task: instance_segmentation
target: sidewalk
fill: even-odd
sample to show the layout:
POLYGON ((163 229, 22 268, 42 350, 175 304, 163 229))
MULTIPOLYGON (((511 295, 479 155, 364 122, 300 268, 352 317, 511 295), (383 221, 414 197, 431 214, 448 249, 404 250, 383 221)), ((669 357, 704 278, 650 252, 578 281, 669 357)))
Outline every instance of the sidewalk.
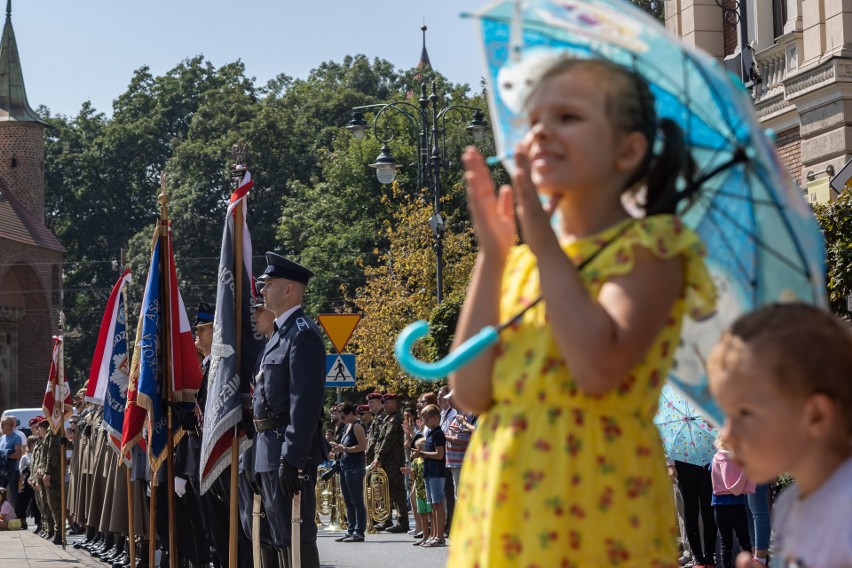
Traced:
POLYGON ((66 568, 74 566, 97 567, 103 568, 108 566, 73 548, 70 544, 78 539, 72 537, 65 549, 37 536, 28 530, 0 531, 0 568, 66 568))

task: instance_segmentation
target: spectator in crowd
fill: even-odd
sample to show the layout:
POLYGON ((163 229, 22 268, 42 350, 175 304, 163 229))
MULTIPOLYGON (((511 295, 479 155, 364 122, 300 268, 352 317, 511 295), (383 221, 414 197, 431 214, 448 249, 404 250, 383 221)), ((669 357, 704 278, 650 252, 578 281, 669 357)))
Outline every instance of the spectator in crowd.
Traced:
MULTIPOLYGON (((446 386, 441 386, 437 394, 438 398, 438 405, 440 409, 440 426, 446 437, 457 413, 456 409, 451 404, 450 399, 452 395, 452 391, 446 386)), ((455 488, 452 474, 449 468, 445 468, 445 497, 447 514, 446 525, 444 529, 444 536, 448 538, 455 505, 455 488)))
POLYGON ((712 461, 711 470, 713 491, 712 506, 721 541, 722 568, 734 568, 733 551, 733 542, 735 536, 741 550, 751 553, 752 549, 747 525, 746 494, 755 492, 755 484, 747 479, 746 475, 736 462, 722 439, 717 437, 716 443, 717 451, 712 461))
POLYGON ((709 464, 702 466, 675 460, 672 468, 683 502, 683 519, 687 539, 695 567, 700 568, 716 566, 715 555, 718 531, 714 515, 713 502, 713 489, 709 464), (703 526, 703 532, 699 529, 703 526))
POLYGON ((421 546, 430 540, 430 520, 432 509, 427 500, 424 472, 424 459, 422 455, 426 442, 425 438, 418 434, 413 443, 416 456, 412 458, 409 466, 402 468, 403 473, 410 477, 412 481, 412 494, 414 498, 413 510, 417 526, 422 528, 418 535, 419 539, 413 545, 421 546))
POLYGON ((17 422, 15 416, 7 415, 0 420, 0 430, 2 434, 0 438, 0 486, 7 488, 7 498, 12 508, 16 508, 17 504, 18 484, 20 474, 19 461, 23 454, 21 439, 15 429, 17 422))
POLYGON ((440 409, 435 405, 430 404, 423 408, 421 414, 424 424, 429 430, 425 437, 426 441, 424 449, 413 454, 416 458, 421 455, 424 459, 424 474, 428 504, 432 507, 431 524, 433 531, 432 537, 421 545, 425 547, 434 547, 446 545, 442 530, 446 523, 446 513, 444 503, 444 487, 446 478, 445 465, 446 437, 440 427, 440 409))
POLYGON ((340 443, 333 446, 338 455, 341 468, 340 475, 341 488, 346 508, 346 515, 348 527, 347 535, 336 540, 340 542, 363 542, 365 537, 367 513, 364 502, 365 452, 367 445, 366 429, 357 417, 355 407, 349 403, 343 403, 339 409, 339 414, 345 426, 340 443))
MULTIPOLYGON (((445 434, 447 442, 446 453, 446 466, 452 477, 454 490, 457 498, 460 479, 460 475, 464 458, 470 438, 476 428, 475 423, 477 418, 472 414, 467 414, 457 411, 450 423, 447 431, 445 434)), ((449 400, 451 404, 453 403, 452 392, 451 390, 449 400)))
POLYGON ((769 495, 769 483, 763 484, 757 484, 755 492, 747 495, 747 502, 750 521, 748 526, 751 540, 754 547, 754 559, 764 566, 767 563, 770 543, 771 527, 769 495))
POLYGON ((0 487, 0 530, 8 530, 11 528, 21 528, 21 523, 12 523, 18 518, 11 503, 7 498, 8 490, 4 487, 0 487))

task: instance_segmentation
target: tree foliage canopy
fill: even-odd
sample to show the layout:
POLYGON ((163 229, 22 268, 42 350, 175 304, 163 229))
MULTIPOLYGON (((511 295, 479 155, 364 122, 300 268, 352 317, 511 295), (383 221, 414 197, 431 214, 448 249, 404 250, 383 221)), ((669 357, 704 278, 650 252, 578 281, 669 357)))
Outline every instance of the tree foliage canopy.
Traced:
MULTIPOLYGON (((67 250, 64 286, 67 323, 66 361, 70 379, 80 384, 87 374, 108 294, 117 277, 122 248, 134 275, 129 313, 134 320, 148 268, 152 230, 159 214, 156 197, 160 191, 160 171, 166 174, 180 288, 191 317, 199 301, 215 302, 215 281, 225 210, 234 185, 230 175, 232 145, 242 139, 249 145, 248 165, 256 182, 250 195, 248 219, 253 241, 256 274, 264 268, 263 252, 272 249, 301 262, 316 272, 307 300, 309 313, 358 309, 362 291, 370 296, 368 281, 385 259, 398 223, 411 221, 397 210, 419 202, 424 215, 429 209, 417 188, 415 130, 398 115, 388 125, 398 131, 391 144, 402 167, 396 188, 379 184, 368 164, 376 160, 381 145, 374 136, 358 142, 345 129, 353 106, 398 101, 418 104, 418 70, 398 70, 386 61, 358 56, 321 64, 303 80, 281 75, 259 86, 239 61, 218 68, 200 55, 183 61, 159 77, 143 66, 132 75, 127 90, 115 99, 111 118, 85 103, 76 116, 52 115, 46 107, 39 110, 46 123, 46 219, 67 250)), ((457 237, 470 242, 458 158, 466 142, 464 124, 447 123, 446 166, 442 177, 448 229, 448 274, 462 282, 449 249, 457 237)), ((442 96, 441 105, 458 104, 486 109, 482 95, 470 96, 468 86, 451 84, 439 75, 432 75, 442 96)), ((434 254, 428 241, 418 259, 424 263, 422 278, 434 277, 434 254)), ((426 295, 423 314, 434 308, 434 297, 426 295)), ((430 236, 426 214, 418 231, 430 236)), ((381 344, 390 352, 393 343, 383 335, 381 344)), ((374 341, 362 332, 362 347, 374 341)), ((367 313, 370 322, 384 316, 367 313)), ((425 280, 420 286, 434 290, 425 280)))

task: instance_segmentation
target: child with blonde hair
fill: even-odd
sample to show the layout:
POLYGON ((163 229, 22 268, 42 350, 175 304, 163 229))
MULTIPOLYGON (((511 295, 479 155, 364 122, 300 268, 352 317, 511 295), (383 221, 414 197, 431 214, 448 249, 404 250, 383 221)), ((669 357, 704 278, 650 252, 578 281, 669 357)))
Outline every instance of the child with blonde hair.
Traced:
POLYGON ((755 493, 755 483, 748 480, 744 472, 734 460, 722 438, 717 438, 715 444, 717 451, 710 465, 713 494, 711 503, 720 538, 722 561, 723 568, 734 568, 733 557, 733 539, 736 538, 742 551, 751 552, 752 550, 748 528, 748 519, 746 507, 746 494, 755 493))
MULTIPOLYGON (((749 479, 765 484, 785 472, 793 475, 795 483, 783 492, 774 507, 773 525, 775 537, 773 551, 781 561, 781 567, 852 567, 852 390, 852 333, 848 323, 819 308, 799 303, 770 305, 745 315, 736 321, 714 349, 708 360, 710 388, 727 417, 721 435, 749 479)), ((745 557, 738 566, 750 566, 754 561, 745 557)))
POLYGON ((422 536, 414 545, 419 546, 429 541, 431 537, 430 524, 432 509, 427 500, 426 488, 424 474, 424 459, 421 454, 426 444, 426 439, 418 434, 419 438, 414 441, 414 451, 410 462, 410 466, 403 466, 401 469, 402 473, 410 476, 414 487, 415 503, 416 507, 413 512, 418 524, 421 528, 422 536))
POLYGON ((482 415, 465 457, 453 525, 449 562, 450 568, 538 566, 678 566, 673 496, 658 433, 652 419, 677 346, 684 314, 699 318, 712 312, 716 294, 704 264, 702 241, 675 216, 678 183, 688 176, 690 162, 679 127, 672 121, 658 119, 648 83, 634 71, 607 61, 566 59, 555 61, 534 83, 526 102, 528 132, 514 151, 513 184, 496 191, 483 157, 472 147, 463 154, 470 207, 479 249, 455 337, 456 347, 482 329, 514 318, 523 309, 530 308, 501 334, 499 343, 449 377, 458 407, 482 415), (632 218, 622 199, 637 192, 646 217, 632 218), (519 230, 525 244, 516 246, 519 230))

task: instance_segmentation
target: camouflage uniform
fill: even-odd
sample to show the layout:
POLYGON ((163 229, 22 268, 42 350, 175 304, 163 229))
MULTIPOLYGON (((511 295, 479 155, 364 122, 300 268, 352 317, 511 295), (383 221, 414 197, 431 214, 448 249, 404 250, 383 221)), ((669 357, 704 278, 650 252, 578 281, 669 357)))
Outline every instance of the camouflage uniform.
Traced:
POLYGON ((36 441, 31 451, 30 474, 28 481, 33 488, 36 505, 41 515, 41 529, 47 531, 48 529, 48 521, 46 513, 45 506, 42 501, 42 497, 41 478, 43 474, 42 464, 41 464, 44 445, 44 439, 36 437, 36 441))
POLYGON ((42 511, 45 518, 49 519, 51 528, 50 532, 57 533, 61 528, 61 485, 64 481, 64 473, 60 467, 60 455, 64 448, 60 442, 60 437, 51 431, 45 436, 43 454, 44 474, 50 476, 50 487, 46 487, 42 482, 43 500, 45 507, 42 511))
POLYGON ((380 443, 381 439, 383 422, 385 418, 384 410, 381 410, 372 420, 367 431, 367 446, 365 456, 366 464, 369 465, 376 459, 376 449, 380 443))
POLYGON ((404 432, 402 426, 402 414, 397 411, 384 417, 381 429, 381 441, 376 450, 376 457, 387 474, 391 501, 398 512, 397 522, 407 530, 408 520, 408 497, 405 487, 404 476, 399 469, 405 465, 404 442, 404 432))

